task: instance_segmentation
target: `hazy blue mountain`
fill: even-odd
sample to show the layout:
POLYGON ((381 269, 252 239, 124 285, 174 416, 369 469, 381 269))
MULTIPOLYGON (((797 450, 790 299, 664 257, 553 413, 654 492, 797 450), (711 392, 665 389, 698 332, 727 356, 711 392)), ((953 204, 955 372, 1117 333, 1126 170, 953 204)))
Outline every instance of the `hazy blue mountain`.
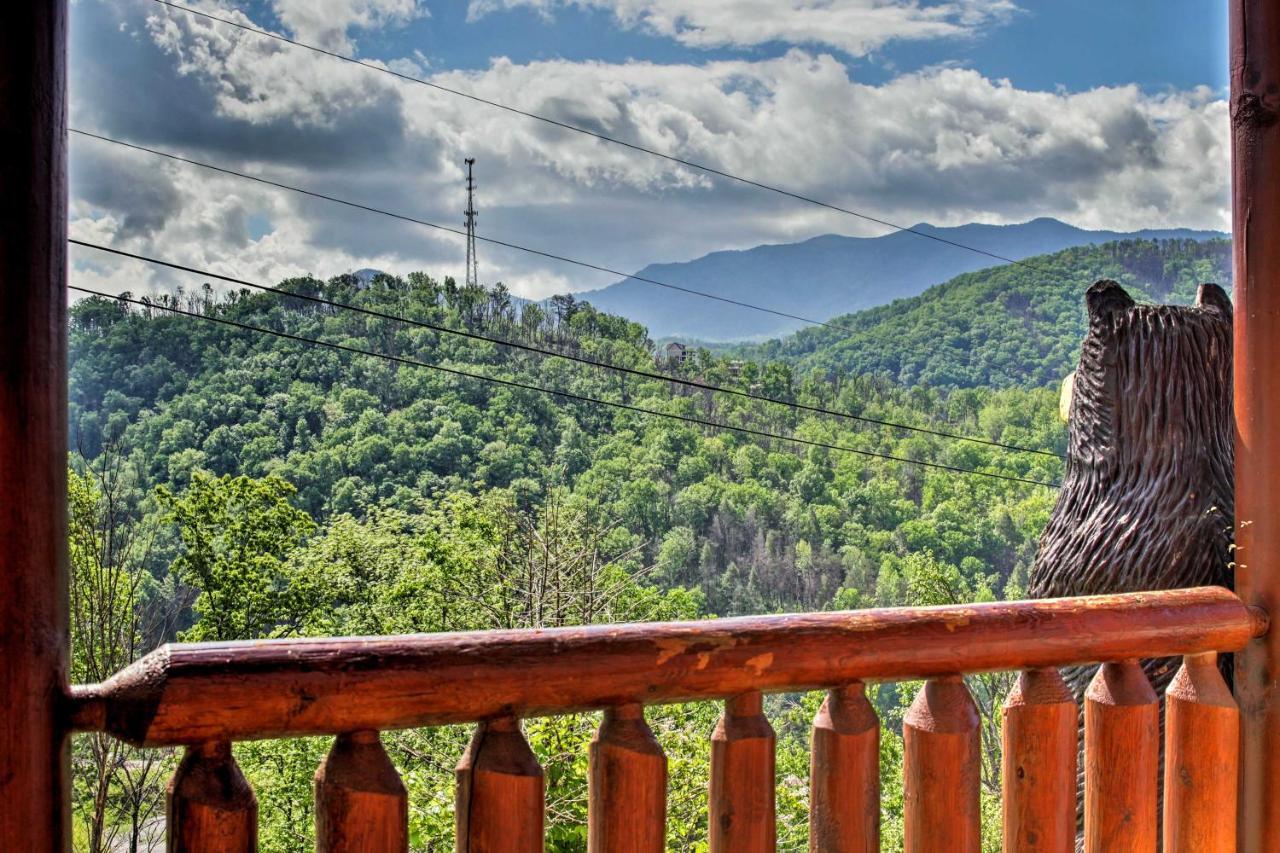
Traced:
MULTIPOLYGON (((819 320, 887 304, 896 299, 918 295, 931 286, 968 272, 999 265, 1004 261, 904 231, 873 238, 827 235, 792 244, 764 245, 741 251, 720 251, 683 263, 650 264, 636 274, 644 277, 819 320)), ((645 324, 653 337, 676 336, 714 341, 756 339, 778 336, 802 327, 802 322, 631 280, 623 280, 601 289, 578 294, 599 309, 645 324)), ((1226 236, 1219 232, 1182 229, 1148 230, 1128 233, 1084 230, 1048 217, 1008 226, 976 224, 945 228, 922 224, 913 229, 1017 260, 1073 247, 1131 239, 1211 239, 1226 236)))

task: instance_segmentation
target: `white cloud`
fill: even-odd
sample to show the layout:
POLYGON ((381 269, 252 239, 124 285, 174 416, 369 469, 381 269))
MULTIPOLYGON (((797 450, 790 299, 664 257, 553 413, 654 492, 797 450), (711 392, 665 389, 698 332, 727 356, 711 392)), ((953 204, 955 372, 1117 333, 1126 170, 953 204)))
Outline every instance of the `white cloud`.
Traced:
MULTIPOLYGON (((966 69, 938 68, 873 85, 857 82, 837 59, 797 49, 777 58, 684 64, 496 60, 485 70, 438 72, 440 83, 907 225, 917 223, 1016 222, 1049 215, 1091 228, 1229 227, 1227 104, 1208 90, 1147 94, 1130 85, 1076 93, 1026 91, 966 69)), ((91 62, 77 81, 78 105, 72 123, 453 227, 462 226, 462 157, 478 157, 480 233, 625 270, 722 249, 796 240, 822 233, 872 234, 884 231, 859 220, 724 181, 668 162, 314 54, 282 50, 269 41, 185 16, 160 14, 129 44, 103 42, 99 64, 126 48, 152 51, 153 74, 172 90, 151 90, 151 103, 173 105, 136 118, 129 81, 99 82, 91 62)), ((461 275, 462 243, 449 235, 131 153, 105 155, 103 143, 75 139, 73 232, 216 271, 269 281, 306 271, 325 276, 362 267, 461 275)), ((602 286, 613 277, 482 244, 481 278, 504 281, 521 296, 602 286)), ((138 274, 122 266, 112 285, 123 288, 138 274)))
MULTIPOLYGON (((285 120, 299 126, 334 128, 349 120, 352 115, 366 112, 370 106, 397 101, 401 90, 394 80, 333 58, 284 45, 247 31, 231 27, 200 17, 162 10, 147 16, 148 29, 155 44, 173 57, 178 74, 202 78, 215 96, 219 113, 226 119, 260 125, 285 120)), ((219 12, 221 16, 252 25, 251 19, 239 12, 219 12)))
POLYGON ((983 28, 1006 20, 1019 9, 1011 0, 953 0, 925 5, 915 0, 470 0, 468 15, 471 20, 502 9, 527 7, 548 16, 563 5, 609 10, 621 26, 640 28, 694 47, 749 47, 776 41, 794 45, 823 45, 861 57, 892 41, 912 41, 971 36, 983 28))
POLYGON ((272 0, 272 7, 283 24, 298 38, 338 52, 349 53, 355 49, 348 32, 354 28, 369 30, 402 25, 416 18, 427 15, 427 9, 416 0, 272 0))

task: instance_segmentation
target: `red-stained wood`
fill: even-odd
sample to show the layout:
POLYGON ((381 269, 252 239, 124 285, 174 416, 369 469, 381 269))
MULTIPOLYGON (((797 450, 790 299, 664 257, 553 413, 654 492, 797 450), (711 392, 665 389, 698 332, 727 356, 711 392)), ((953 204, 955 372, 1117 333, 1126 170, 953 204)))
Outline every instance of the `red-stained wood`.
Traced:
POLYGON ((1163 849, 1166 853, 1234 853, 1237 843, 1235 821, 1230 818, 1237 813, 1240 720, 1238 707, 1217 666, 1215 654, 1188 656, 1166 690, 1163 849))
POLYGON ((859 680, 898 679, 962 672, 1014 669, 1236 649, 1267 625, 1264 616, 1243 606, 1227 589, 1206 588, 1071 599, 737 618, 684 623, 608 625, 557 629, 337 639, 302 639, 164 646, 102 685, 77 690, 76 720, 81 726, 102 727, 132 743, 159 746, 217 737, 266 738, 464 722, 512 713, 522 717, 590 710, 637 702, 651 704, 719 698, 753 690, 768 692, 826 689, 859 680))
POLYGON ((1159 707, 1156 695, 1137 661, 1104 664, 1086 690, 1084 702, 1085 738, 1084 850, 1088 853, 1109 853, 1120 850, 1135 853, 1157 850, 1157 785, 1159 750, 1159 707))
POLYGON ((980 738, 978 709, 960 676, 945 676, 929 680, 920 690, 903 720, 904 762, 904 848, 907 853, 977 853, 980 849, 980 738))
POLYGON ((480 723, 456 771, 457 790, 455 806, 456 849, 461 853, 534 853, 543 849, 545 785, 543 772, 523 735, 518 719, 511 717, 502 717, 480 723))
POLYGON ((1046 668, 1021 672, 1003 707, 1002 726, 1003 849, 1008 853, 1071 853, 1075 847, 1077 828, 1078 707, 1074 696, 1056 669, 1046 668))
POLYGON ((60 712, 67 685, 68 660, 66 482, 67 449, 66 328, 66 0, 6 3, 0 21, 0 850, 66 850, 70 843, 68 752, 60 712))
POLYGON ((382 745, 378 732, 361 731, 338 736, 315 777, 316 823, 316 848, 319 853, 401 853, 408 850, 408 805, 406 788, 382 745))
POLYGON ((749 692, 730 698, 711 738, 711 774, 709 792, 709 845, 711 853, 773 853, 776 844, 775 799, 775 734, 763 712, 763 696, 758 692, 749 692))
POLYGON ((644 718, 642 705, 633 704, 606 709, 603 720, 590 746, 588 848, 593 853, 661 853, 665 848, 667 762, 662 749, 644 718))
MULTIPOLYGON (((1235 586, 1245 603, 1280 612, 1280 525, 1275 524, 1280 499, 1280 313, 1280 145, 1280 4, 1272 0, 1230 0, 1230 101, 1232 148, 1234 353, 1235 477, 1235 586)), ((1235 692, 1241 711, 1241 773, 1239 812, 1239 850, 1243 853, 1273 851, 1280 836, 1280 632, 1275 631, 1249 644, 1235 662, 1235 692)))
POLYGON ((166 814, 167 850, 171 853, 249 853, 257 849, 257 801, 252 789, 232 757, 230 744, 222 740, 189 747, 169 783, 166 814))
POLYGON ((830 690, 813 722, 810 776, 810 850, 816 853, 873 853, 880 850, 879 720, 867 698, 863 682, 854 683, 830 690))

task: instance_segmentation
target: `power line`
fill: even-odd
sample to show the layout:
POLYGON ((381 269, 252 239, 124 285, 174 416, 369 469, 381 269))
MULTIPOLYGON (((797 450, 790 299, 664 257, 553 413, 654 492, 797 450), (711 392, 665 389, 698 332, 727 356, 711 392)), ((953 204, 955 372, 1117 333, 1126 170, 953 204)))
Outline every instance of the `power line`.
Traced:
POLYGON ((283 289, 123 250, 72 238, 69 243, 131 259, 292 298, 443 333, 561 359, 640 378, 672 383, 691 388, 724 394, 818 414, 1010 450, 1063 459, 1062 455, 1054 452, 917 426, 887 421, 802 403, 787 401, 746 391, 609 363, 509 340, 451 328, 426 321, 383 312, 308 294, 291 292, 283 289))
POLYGON ((245 331, 273 336, 299 343, 319 346, 352 354, 381 359, 406 366, 423 368, 461 377, 592 404, 606 406, 649 416, 666 418, 700 426, 835 451, 852 453, 873 458, 947 471, 952 473, 979 476, 1058 489, 1060 484, 897 456, 746 427, 713 422, 694 417, 654 410, 619 402, 604 400, 574 393, 471 372, 386 353, 382 353, 243 323, 225 318, 185 310, 172 306, 145 302, 140 299, 111 294, 69 284, 68 289, 110 300, 116 300, 149 308, 158 308, 178 315, 204 320, 245 331))
MULTIPOLYGON (((176 154, 70 127, 71 133, 191 165, 284 190, 430 228, 467 238, 466 231, 368 205, 227 168, 184 157, 176 154)), ((813 325, 853 332, 853 328, 842 324, 819 320, 633 274, 627 273, 601 265, 477 234, 475 239, 483 242, 631 280, 637 281, 813 325)))
POLYGON ((910 227, 899 225, 890 221, 780 187, 738 175, 704 164, 669 154, 583 127, 515 107, 468 92, 348 56, 249 25, 205 12, 168 0, 153 0, 161 5, 214 21, 284 43, 414 83, 566 130, 581 134, 709 174, 854 217, 898 231, 905 232, 1004 262, 1021 266, 1048 275, 1052 274, 1031 264, 910 227))

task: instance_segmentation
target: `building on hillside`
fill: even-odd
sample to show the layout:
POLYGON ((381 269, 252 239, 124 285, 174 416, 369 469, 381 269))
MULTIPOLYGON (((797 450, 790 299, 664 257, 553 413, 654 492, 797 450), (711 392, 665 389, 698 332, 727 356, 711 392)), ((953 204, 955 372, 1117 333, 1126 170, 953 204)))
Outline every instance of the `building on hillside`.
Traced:
POLYGON ((678 366, 683 364, 687 357, 687 349, 685 345, 676 341, 672 341, 665 345, 662 351, 662 357, 669 366, 678 366))

